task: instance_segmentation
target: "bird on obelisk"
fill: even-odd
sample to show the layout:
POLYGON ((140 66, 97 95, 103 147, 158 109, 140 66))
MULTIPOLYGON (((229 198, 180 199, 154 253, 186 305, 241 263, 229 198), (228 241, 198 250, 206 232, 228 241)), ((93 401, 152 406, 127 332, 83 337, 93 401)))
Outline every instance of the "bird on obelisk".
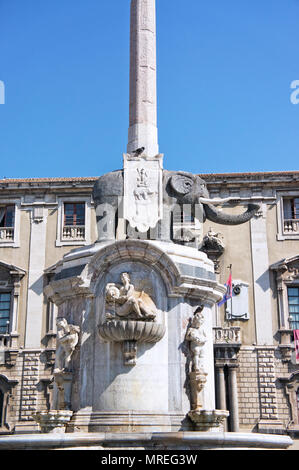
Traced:
POLYGON ((131 0, 130 52, 130 105, 129 120, 128 143, 127 150, 128 154, 140 154, 141 150, 149 157, 154 157, 159 153, 158 142, 157 119, 157 96, 156 73, 156 7, 155 0, 131 0))

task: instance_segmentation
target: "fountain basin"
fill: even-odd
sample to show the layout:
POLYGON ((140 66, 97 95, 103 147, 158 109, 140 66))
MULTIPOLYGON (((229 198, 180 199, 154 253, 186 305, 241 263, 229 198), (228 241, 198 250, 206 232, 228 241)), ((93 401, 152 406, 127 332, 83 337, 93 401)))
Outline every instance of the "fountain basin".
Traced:
POLYGON ((120 342, 127 341, 133 341, 147 343, 155 343, 161 340, 165 333, 165 325, 153 322, 135 321, 125 320, 127 321, 117 320, 108 320, 98 326, 99 335, 106 341, 120 342))
POLYGON ((290 437, 266 434, 249 433, 197 432, 167 432, 165 433, 80 433, 58 434, 44 434, 14 435, 0 438, 0 450, 20 450, 24 449, 29 450, 66 449, 93 449, 95 450, 121 448, 125 450, 127 448, 139 450, 220 450, 234 450, 261 449, 284 450, 291 446, 293 442, 290 437))

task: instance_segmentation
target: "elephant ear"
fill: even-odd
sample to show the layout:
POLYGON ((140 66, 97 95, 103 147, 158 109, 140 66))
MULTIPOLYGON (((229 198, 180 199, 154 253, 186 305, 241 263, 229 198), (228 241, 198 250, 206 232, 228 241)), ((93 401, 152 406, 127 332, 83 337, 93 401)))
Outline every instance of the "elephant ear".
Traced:
POLYGON ((177 193, 181 195, 185 195, 191 192, 194 183, 192 179, 192 178, 189 177, 184 175, 178 174, 173 176, 172 175, 170 182, 172 189, 177 193))

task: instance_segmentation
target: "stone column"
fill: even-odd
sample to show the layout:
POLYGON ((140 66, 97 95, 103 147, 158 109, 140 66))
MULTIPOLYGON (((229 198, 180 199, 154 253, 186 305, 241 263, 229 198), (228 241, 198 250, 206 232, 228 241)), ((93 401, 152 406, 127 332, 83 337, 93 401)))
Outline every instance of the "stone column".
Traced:
MULTIPOLYGON (((227 409, 226 396, 226 387, 225 383, 224 366, 220 366, 216 365, 216 374, 217 384, 216 388, 217 402, 217 407, 222 410, 226 410, 227 409)), ((226 420, 224 423, 224 431, 226 431, 227 425, 226 420)))
POLYGON ((224 367, 222 366, 216 366, 217 386, 217 391, 216 389, 217 397, 217 405, 219 409, 226 410, 226 389, 225 384, 224 367))
POLYGON ((149 157, 155 156, 159 153, 158 146, 157 119, 157 98, 156 75, 156 23, 155 0, 131 0, 131 29, 130 52, 130 105, 129 122, 128 143, 127 152, 132 153, 138 148, 145 147, 145 154, 149 157))
POLYGON ((229 369, 229 395, 230 407, 231 431, 234 432, 238 432, 239 430, 239 420, 238 403, 237 380, 237 373, 236 375, 237 367, 235 366, 230 366, 229 369))

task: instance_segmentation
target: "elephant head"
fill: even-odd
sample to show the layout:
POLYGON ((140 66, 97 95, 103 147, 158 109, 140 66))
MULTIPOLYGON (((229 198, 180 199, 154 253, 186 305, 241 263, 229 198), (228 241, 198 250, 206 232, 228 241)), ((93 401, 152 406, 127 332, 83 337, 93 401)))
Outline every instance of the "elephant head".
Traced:
POLYGON ((200 197, 208 198, 209 196, 205 181, 196 175, 190 173, 184 172, 177 172, 167 176, 170 176, 166 185, 166 192, 170 197, 175 199, 178 204, 191 204, 193 205, 200 202, 199 199, 200 197))
POLYGON ((209 193, 207 189, 205 181, 198 176, 190 173, 182 172, 176 172, 169 176, 168 182, 166 186, 166 191, 171 200, 175 199, 177 203, 181 205, 184 204, 202 204, 204 209, 203 222, 207 219, 219 224, 230 225, 237 225, 245 223, 250 220, 259 209, 261 207, 256 204, 249 204, 246 211, 239 215, 234 215, 225 213, 216 209, 214 205, 215 203, 222 204, 232 200, 232 198, 214 199, 209 199, 209 193))

